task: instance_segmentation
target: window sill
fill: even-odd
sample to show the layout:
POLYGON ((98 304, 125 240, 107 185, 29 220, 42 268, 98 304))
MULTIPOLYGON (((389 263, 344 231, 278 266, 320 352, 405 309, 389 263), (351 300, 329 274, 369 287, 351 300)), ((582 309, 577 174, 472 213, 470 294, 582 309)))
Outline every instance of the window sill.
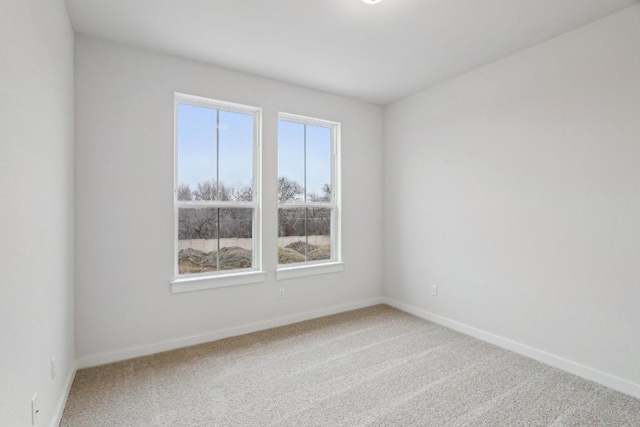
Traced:
POLYGON ((266 276, 266 272, 262 271, 250 271, 248 272, 234 273, 194 277, 180 278, 176 278, 171 281, 171 293, 179 293, 203 290, 250 284, 261 283, 265 281, 266 276))
POLYGON ((276 272, 276 276, 277 280, 281 280, 295 278, 332 273, 340 272, 344 270, 344 262, 329 262, 331 263, 326 263, 279 268, 276 272))

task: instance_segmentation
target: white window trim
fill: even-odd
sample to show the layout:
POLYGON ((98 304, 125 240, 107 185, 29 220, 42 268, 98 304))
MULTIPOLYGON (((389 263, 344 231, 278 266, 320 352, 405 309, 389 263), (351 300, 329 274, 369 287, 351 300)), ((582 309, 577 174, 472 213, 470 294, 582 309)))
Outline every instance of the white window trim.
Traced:
POLYGON ((289 267, 279 268, 276 272, 276 276, 277 280, 283 280, 310 276, 340 272, 344 270, 344 262, 336 262, 334 261, 330 262, 327 261, 323 262, 317 262, 314 264, 309 263, 299 264, 289 267))
POLYGON ((216 275, 211 275, 195 277, 182 277, 171 280, 171 293, 179 293, 235 286, 261 283, 265 281, 266 276, 266 272, 262 271, 247 270, 247 271, 231 273, 216 273, 216 275))
POLYGON ((262 124, 262 108, 249 106, 180 93, 174 93, 174 187, 173 191, 174 209, 174 278, 170 281, 172 293, 200 290, 264 282, 266 274, 262 269, 262 124), (254 118, 253 190, 253 197, 251 202, 226 202, 210 201, 186 202, 177 200, 178 179, 177 175, 178 147, 178 108, 179 104, 183 104, 245 114, 251 114, 254 118), (250 269, 230 270, 193 274, 180 275, 178 268, 178 251, 179 247, 178 230, 178 209, 188 207, 196 208, 205 206, 213 208, 238 207, 253 208, 254 212, 252 237, 253 241, 253 265, 250 269))
POLYGON ((278 203, 278 209, 302 207, 311 208, 331 208, 331 259, 320 261, 310 261, 292 264, 278 264, 276 272, 276 279, 280 280, 331 273, 341 272, 344 268, 341 250, 341 224, 342 220, 341 199, 341 123, 288 113, 279 113, 278 120, 286 121, 331 128, 332 150, 332 164, 331 203, 278 203))

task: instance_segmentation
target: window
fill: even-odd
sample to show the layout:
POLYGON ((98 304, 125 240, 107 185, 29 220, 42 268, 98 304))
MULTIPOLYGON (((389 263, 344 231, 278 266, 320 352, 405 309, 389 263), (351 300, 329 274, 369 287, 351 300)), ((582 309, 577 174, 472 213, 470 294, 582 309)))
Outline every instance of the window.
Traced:
POLYGON ((175 252, 175 276, 185 278, 194 278, 260 270, 260 230, 259 141, 260 109, 181 94, 175 94, 175 176, 174 191, 176 247, 175 252))
POLYGON ((338 157, 339 124, 331 122, 280 113, 278 131, 278 196, 279 200, 278 221, 278 262, 280 268, 332 263, 340 261, 339 228, 340 227, 338 157))

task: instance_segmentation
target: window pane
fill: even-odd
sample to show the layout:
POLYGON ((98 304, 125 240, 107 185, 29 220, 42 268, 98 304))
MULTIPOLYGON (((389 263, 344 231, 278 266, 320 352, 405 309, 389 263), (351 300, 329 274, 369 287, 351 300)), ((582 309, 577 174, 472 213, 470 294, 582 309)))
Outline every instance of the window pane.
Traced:
POLYGON ((251 268, 253 264, 253 208, 179 208, 178 249, 179 274, 189 274, 251 268))
POLYGON ((289 264, 310 261, 331 260, 331 208, 296 208, 294 209, 279 209, 279 225, 278 252, 279 264, 289 264))
POLYGON ((215 185, 217 160, 216 153, 216 110, 208 108, 179 104, 177 113, 178 117, 177 130, 177 170, 178 200, 196 200, 196 194, 200 185, 200 197, 211 201, 211 189, 215 185))
POLYGON ((331 259, 331 208, 306 208, 307 218, 308 248, 307 257, 307 261, 314 261, 327 260, 331 259))
POLYGON ((254 210, 250 208, 221 208, 219 220, 220 250, 219 254, 220 270, 229 270, 249 268, 253 267, 252 249, 253 251, 253 214, 254 210))
POLYGON ((253 166, 254 126, 254 115, 222 111, 220 111, 219 120, 219 196, 217 200, 228 201, 252 201, 253 166))
POLYGON ((311 202, 322 202, 329 203, 331 200, 331 164, 332 150, 331 145, 331 129, 326 127, 307 125, 306 130, 306 191, 307 197, 306 201, 311 202))
POLYGON ((304 164, 305 159, 304 152, 304 138, 305 126, 304 124, 280 120, 278 132, 278 174, 279 180, 278 195, 280 203, 289 203, 304 201, 304 177, 305 173, 304 164))
POLYGON ((278 256, 279 264, 290 264, 294 263, 305 262, 307 249, 306 246, 306 211, 304 208, 300 209, 283 209, 279 209, 278 250, 278 256))
POLYGON ((190 274, 217 271, 218 208, 179 208, 178 222, 178 256, 179 274, 190 274))

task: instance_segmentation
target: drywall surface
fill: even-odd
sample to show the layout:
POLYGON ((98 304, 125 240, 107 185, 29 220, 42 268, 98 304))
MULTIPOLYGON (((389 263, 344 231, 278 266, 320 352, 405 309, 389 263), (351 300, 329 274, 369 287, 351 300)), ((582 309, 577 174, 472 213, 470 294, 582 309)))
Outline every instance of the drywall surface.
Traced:
POLYGON ((37 391, 40 405, 40 418, 37 425, 46 426, 53 424, 64 398, 75 366, 73 316, 73 56, 74 38, 63 1, 8 0, 0 2, 0 200, 0 270, 3 276, 0 289, 0 425, 15 427, 31 426, 31 399, 37 391), (57 377, 52 381, 50 360, 55 357, 57 362, 57 377))
POLYGON ((392 299, 584 365, 640 385, 640 121, 640 7, 634 7, 390 105, 385 109, 385 294, 392 299), (438 285, 438 297, 430 295, 431 285, 438 285))
POLYGON ((127 354, 126 350, 155 345, 263 321, 379 297, 382 289, 382 165, 383 111, 380 107, 241 73, 81 36, 76 38, 76 283, 76 346, 79 359, 108 353, 127 354), (263 283, 176 294, 170 293, 174 257, 173 158, 174 92, 184 93, 263 108, 263 234, 264 264, 268 279, 263 283), (342 130, 343 272, 302 278, 276 281, 277 243, 277 117, 279 111, 341 122, 342 130), (278 290, 285 287, 285 299, 278 299, 278 290))

